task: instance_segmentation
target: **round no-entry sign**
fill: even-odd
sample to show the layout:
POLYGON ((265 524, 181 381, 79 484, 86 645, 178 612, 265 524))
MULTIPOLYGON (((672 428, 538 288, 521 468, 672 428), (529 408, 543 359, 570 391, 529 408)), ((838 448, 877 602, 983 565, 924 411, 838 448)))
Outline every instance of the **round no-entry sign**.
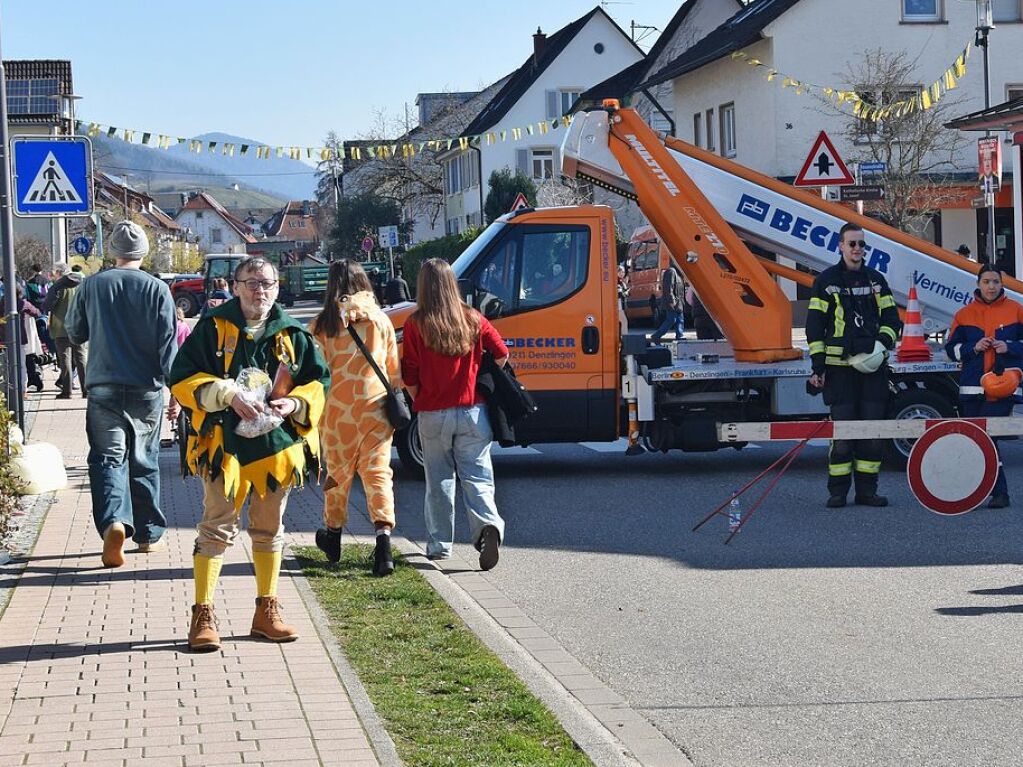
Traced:
POLYGON ((998 455, 991 437, 979 426, 968 421, 943 421, 928 429, 912 448, 907 466, 907 474, 910 487, 918 501, 928 510, 945 515, 955 515, 968 512, 978 507, 991 492, 997 479, 998 455))

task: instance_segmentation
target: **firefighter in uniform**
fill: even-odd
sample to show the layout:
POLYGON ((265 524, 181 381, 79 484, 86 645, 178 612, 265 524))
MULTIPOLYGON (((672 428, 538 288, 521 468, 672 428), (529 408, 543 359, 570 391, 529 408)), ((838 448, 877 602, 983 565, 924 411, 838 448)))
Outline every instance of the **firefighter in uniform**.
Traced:
MULTIPOLYGON (((864 265, 866 246, 863 229, 848 222, 839 230, 841 261, 819 274, 813 285, 806 324, 806 334, 812 362, 811 388, 823 389, 824 401, 830 408, 832 421, 873 420, 884 418, 889 394, 888 352, 895 346, 902 325, 888 283, 879 272, 864 265)), ((829 455, 827 508, 845 507, 849 490, 855 476, 855 502, 859 505, 883 507, 888 504, 887 498, 877 494, 883 446, 883 440, 833 440, 829 455)))

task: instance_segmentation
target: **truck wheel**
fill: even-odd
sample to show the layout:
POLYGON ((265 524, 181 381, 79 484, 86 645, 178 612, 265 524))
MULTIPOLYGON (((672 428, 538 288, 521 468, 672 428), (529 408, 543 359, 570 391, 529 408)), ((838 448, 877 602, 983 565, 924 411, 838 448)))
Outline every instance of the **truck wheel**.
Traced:
POLYGON ((174 297, 175 306, 183 311, 186 317, 192 317, 198 314, 200 310, 200 305, 198 299, 191 293, 183 292, 174 297))
POLYGON ((423 452, 418 424, 418 417, 413 413, 412 423, 406 428, 394 433, 394 442, 403 468, 410 477, 417 479, 425 479, 423 452))
MULTIPOLYGON (((920 388, 910 388, 899 393, 893 401, 888 417, 895 420, 910 419, 933 419, 953 417, 956 413, 955 404, 945 397, 931 390, 920 388)), ((901 470, 905 467, 915 440, 911 439, 893 439, 888 442, 887 452, 890 465, 901 470)))

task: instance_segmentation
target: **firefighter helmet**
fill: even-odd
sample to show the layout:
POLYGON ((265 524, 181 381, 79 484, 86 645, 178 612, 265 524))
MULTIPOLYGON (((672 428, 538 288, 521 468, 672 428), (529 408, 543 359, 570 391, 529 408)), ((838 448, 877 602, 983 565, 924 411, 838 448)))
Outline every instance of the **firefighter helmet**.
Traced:
POLYGON ((884 346, 880 341, 875 341, 873 352, 866 353, 866 352, 854 355, 849 358, 850 365, 859 372, 868 374, 875 372, 880 368, 887 358, 887 351, 884 346))

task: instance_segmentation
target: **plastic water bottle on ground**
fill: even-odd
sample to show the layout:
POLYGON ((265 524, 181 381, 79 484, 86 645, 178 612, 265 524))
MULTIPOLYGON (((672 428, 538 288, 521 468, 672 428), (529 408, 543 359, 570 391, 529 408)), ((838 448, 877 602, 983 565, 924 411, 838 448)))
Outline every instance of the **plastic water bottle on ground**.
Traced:
POLYGON ((736 495, 737 491, 733 491, 733 496, 729 503, 729 532, 734 533, 739 531, 742 520, 742 512, 740 498, 736 495))

